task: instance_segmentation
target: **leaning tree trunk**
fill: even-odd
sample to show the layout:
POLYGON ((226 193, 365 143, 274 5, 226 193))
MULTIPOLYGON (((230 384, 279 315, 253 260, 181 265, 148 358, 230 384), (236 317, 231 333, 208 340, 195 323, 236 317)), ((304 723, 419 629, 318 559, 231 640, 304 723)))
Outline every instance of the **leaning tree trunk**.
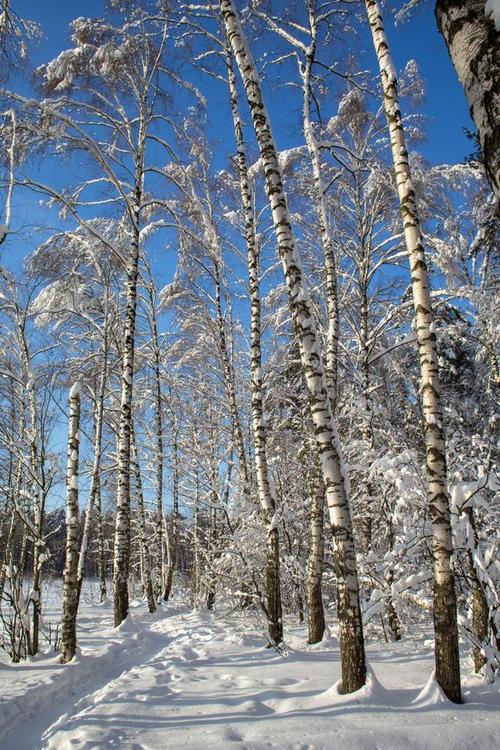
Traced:
POLYGON ((106 311, 104 326, 103 361, 95 410, 94 451, 90 488, 81 543, 78 563, 77 584, 77 608, 79 603, 84 574, 85 562, 93 524, 95 503, 99 485, 99 477, 102 449, 102 434, 104 411, 104 403, 107 373, 107 313, 106 311))
POLYGON ((334 540, 334 555, 338 586, 338 608, 342 670, 342 690, 347 693, 355 691, 364 685, 366 677, 365 655, 354 542, 343 465, 341 461, 339 439, 328 396, 323 363, 310 299, 304 280, 300 261, 291 227, 289 214, 276 147, 262 96, 259 77, 248 48, 233 0, 220 0, 220 8, 225 27, 245 88, 266 178, 266 188, 271 208, 279 252, 286 281, 291 312, 301 354, 302 367, 307 387, 318 452, 320 457, 334 540))
POLYGON ((142 189, 144 141, 142 131, 139 136, 139 147, 136 161, 132 237, 126 271, 127 276, 126 289, 126 306, 121 384, 120 416, 118 434, 118 468, 113 570, 114 596, 114 626, 118 626, 127 617, 129 609, 129 600, 128 583, 130 560, 130 475, 132 408, 137 298, 137 289, 139 270, 139 246, 140 212, 142 189))
POLYGON ((485 0, 437 0, 435 7, 435 14, 438 26, 443 36, 469 106, 471 115, 477 128, 487 176, 498 199, 500 200, 500 32, 496 29, 493 18, 485 15, 485 0))
POLYGON ((78 605, 78 586, 77 582, 78 566, 78 542, 79 522, 78 489, 79 437, 80 407, 80 384, 75 384, 70 391, 69 404, 68 460, 66 477, 67 499, 66 530, 66 553, 63 584, 62 619, 61 632, 61 662, 68 663, 75 656, 77 638, 76 633, 76 621, 78 605))
POLYGON ((406 244, 410 263, 411 278, 420 366, 420 376, 424 426, 429 512, 433 533, 432 548, 434 568, 434 615, 436 679, 449 699, 455 702, 461 702, 460 672, 455 584, 451 561, 453 548, 447 478, 445 437, 441 404, 436 336, 433 330, 433 315, 429 283, 415 194, 412 184, 404 132, 398 99, 396 74, 383 24, 381 13, 377 0, 364 0, 379 65, 384 98, 384 104, 388 123, 406 244))
POLYGON ((234 128, 236 140, 240 190, 244 219, 251 306, 250 332, 251 402, 252 430, 254 443, 256 476, 260 504, 267 524, 266 590, 267 599, 266 606, 269 636, 274 645, 281 643, 283 639, 282 608, 281 598, 279 537, 278 526, 275 519, 276 503, 270 487, 267 454, 266 428, 263 409, 263 389, 261 364, 261 309, 259 279, 259 250, 257 245, 252 197, 250 189, 243 135, 243 128, 239 112, 237 90, 231 53, 229 50, 227 56, 229 89, 234 128))

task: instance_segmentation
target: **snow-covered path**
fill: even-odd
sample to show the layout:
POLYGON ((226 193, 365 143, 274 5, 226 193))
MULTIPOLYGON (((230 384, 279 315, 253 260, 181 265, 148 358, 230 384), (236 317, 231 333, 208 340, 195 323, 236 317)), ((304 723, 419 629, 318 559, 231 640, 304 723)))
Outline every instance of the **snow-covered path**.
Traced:
POLYGON ((366 688, 354 696, 339 696, 334 685, 339 676, 338 650, 334 638, 314 649, 305 646, 305 628, 297 626, 287 630, 289 651, 286 657, 264 648, 254 624, 240 615, 230 621, 168 607, 156 615, 147 615, 142 605, 134 608, 131 616, 119 630, 111 630, 111 610, 105 607, 86 607, 80 620, 82 652, 73 664, 62 666, 54 659, 42 658, 30 665, 1 665, 0 746, 2 750, 68 749, 87 750, 112 747, 128 750, 159 750, 165 748, 273 748, 361 750, 410 750, 417 748, 495 750, 500 746, 500 699, 498 687, 486 687, 471 677, 465 683, 466 704, 457 708, 443 700, 432 684, 422 691, 432 668, 431 647, 416 649, 408 642, 382 648, 376 643, 367 648, 373 673, 366 688))

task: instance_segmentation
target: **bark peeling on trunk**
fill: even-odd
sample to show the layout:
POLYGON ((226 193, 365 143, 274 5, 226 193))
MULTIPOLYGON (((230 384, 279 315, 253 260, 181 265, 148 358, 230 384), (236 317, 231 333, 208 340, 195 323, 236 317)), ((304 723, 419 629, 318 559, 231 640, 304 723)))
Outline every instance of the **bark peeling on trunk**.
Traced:
POLYGON ((455 584, 451 561, 453 545, 447 484, 446 449, 441 401, 436 338, 433 328, 433 315, 428 275, 415 194, 412 183, 404 132, 398 98, 397 77, 377 0, 364 0, 379 66, 397 185, 410 268, 420 368, 420 384, 425 436, 428 507, 433 532, 432 547, 434 571, 434 618, 436 678, 448 698, 457 703, 461 702, 461 693, 455 584))

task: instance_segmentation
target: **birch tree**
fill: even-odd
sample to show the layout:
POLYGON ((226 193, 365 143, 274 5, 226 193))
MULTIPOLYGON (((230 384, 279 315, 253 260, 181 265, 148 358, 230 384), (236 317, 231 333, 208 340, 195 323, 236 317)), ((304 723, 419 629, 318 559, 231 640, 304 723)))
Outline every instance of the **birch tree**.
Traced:
POLYGON ((450 700, 461 702, 460 671, 458 642, 457 611, 454 576, 451 561, 453 550, 447 480, 445 435, 440 397, 439 370, 428 274, 415 194, 412 183, 404 131, 398 98, 397 77, 377 0, 366 0, 365 4, 378 63, 391 142, 391 146, 410 268, 420 368, 427 473, 429 514, 433 529, 434 593, 434 616, 436 679, 450 700))
POLYGON ((338 577, 338 609, 341 645, 342 673, 342 688, 345 693, 352 692, 362 687, 366 678, 366 667, 353 534, 347 495, 345 471, 341 461, 339 439, 326 386, 324 369, 311 307, 291 226, 277 153, 262 95, 259 78, 248 49, 237 11, 232 1, 220 0, 220 10, 226 32, 243 81, 266 177, 266 187, 271 207, 279 253, 286 280, 290 307, 299 344, 303 370, 308 392, 317 445, 320 457, 334 539, 336 572, 338 577))
POLYGON ((470 109, 470 113, 477 128, 487 175, 493 190, 500 201, 500 20, 494 17, 493 4, 479 0, 436 0, 435 13, 437 24, 446 44, 470 109))
POLYGON ((240 116, 236 83, 231 52, 228 50, 227 56, 229 89, 232 115, 236 142, 240 192, 244 220, 250 295, 251 316, 250 321, 251 350, 250 361, 252 426, 255 455, 256 479, 260 502, 267 526, 266 594, 267 598, 266 605, 269 635, 273 643, 278 644, 283 640, 282 612, 279 568, 280 560, 278 527, 276 517, 276 502, 271 490, 267 457, 266 425, 264 420, 261 343, 261 308, 259 282, 260 271, 259 254, 255 227, 253 203, 251 193, 243 135, 243 127, 240 116))
POLYGON ((66 663, 71 661, 75 654, 77 641, 76 624, 78 605, 78 544, 79 522, 78 485, 80 407, 80 386, 77 382, 72 388, 69 395, 69 411, 68 456, 66 479, 67 499, 66 528, 66 556, 64 572, 61 635, 61 662, 66 663))

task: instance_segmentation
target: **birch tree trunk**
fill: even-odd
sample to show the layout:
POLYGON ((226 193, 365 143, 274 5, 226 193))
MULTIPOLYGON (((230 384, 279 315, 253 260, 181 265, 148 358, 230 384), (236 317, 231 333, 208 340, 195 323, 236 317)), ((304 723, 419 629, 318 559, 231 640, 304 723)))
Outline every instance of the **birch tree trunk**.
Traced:
POLYGON ((339 325, 338 298, 338 281, 335 254, 329 225, 327 205, 325 199, 325 189, 322 176, 320 153, 311 118, 312 82, 313 70, 316 54, 318 27, 314 0, 306 0, 310 31, 310 42, 305 51, 306 62, 302 69, 303 91, 303 129, 310 161, 312 166, 314 195, 324 259, 326 276, 326 292, 328 316, 328 327, 326 341, 325 372, 326 383, 333 413, 335 413, 337 394, 339 325))
POLYGON ((242 77, 264 168, 267 192, 270 203, 280 257, 286 281, 290 307, 301 354, 302 367, 307 387, 318 452, 320 457, 334 540, 334 554, 338 585, 338 607, 342 670, 342 690, 347 693, 355 691, 364 685, 366 677, 364 646, 354 542, 343 466, 340 457, 339 440, 327 391, 324 368, 310 301, 291 227, 289 213, 276 149, 262 95, 258 74, 250 56, 233 0, 220 0, 220 9, 226 32, 242 77))
POLYGON ((29 446, 30 460, 29 464, 33 503, 34 521, 36 536, 33 540, 33 577, 31 595, 31 600, 33 607, 33 620, 30 647, 30 655, 37 655, 39 648, 39 631, 42 605, 41 574, 42 565, 41 558, 43 546, 43 533, 45 517, 44 501, 40 473, 40 450, 35 386, 27 340, 25 327, 18 316, 17 320, 19 331, 21 354, 28 398, 29 418, 29 427, 27 431, 27 442, 29 446))
POLYGON ((160 598, 164 590, 166 567, 163 502, 163 469, 164 465, 163 450, 163 413, 162 409, 163 401, 161 382, 161 353, 158 332, 157 316, 156 312, 157 306, 157 294, 153 276, 150 268, 145 260, 146 266, 150 280, 147 286, 147 290, 150 306, 150 315, 149 319, 151 334, 151 339, 154 379, 155 444, 155 483, 156 505, 155 530, 155 559, 153 571, 153 586, 156 598, 160 598))
POLYGON ((364 0, 379 66, 389 131, 405 238, 409 259, 420 367, 421 394, 424 423, 429 514, 433 531, 432 547, 434 570, 434 615, 436 679, 449 699, 457 703, 461 702, 460 672, 455 584, 451 561, 453 548, 447 480, 445 437, 441 404, 436 338, 433 328, 433 317, 428 275, 414 190, 412 184, 404 132, 398 99, 396 74, 383 24, 381 13, 377 0, 364 0))
POLYGON ((215 296, 217 325, 224 378, 229 404, 235 445, 238 458, 238 469, 244 493, 249 495, 249 472, 244 442, 236 396, 234 381, 234 371, 229 357, 222 306, 222 296, 220 267, 218 258, 213 257, 215 288, 215 296))
POLYGON ((156 567, 156 596, 161 595, 165 580, 165 560, 163 531, 164 527, 163 512, 163 431, 162 408, 162 398, 160 364, 160 354, 156 318, 154 307, 152 302, 153 342, 154 350, 155 394, 155 415, 156 437, 156 541, 157 547, 156 552, 157 556, 156 567))
POLYGON ((105 552, 105 548, 102 511, 100 478, 98 474, 96 493, 96 499, 95 503, 96 511, 97 560, 97 565, 99 581, 100 595, 100 603, 106 601, 107 597, 106 575, 105 552))
POLYGON ((306 597, 308 612, 308 643, 313 644, 322 641, 325 629, 325 621, 322 594, 322 578, 324 547, 323 521, 324 509, 324 485, 319 465, 313 473, 311 485, 311 501, 309 513, 309 544, 307 564, 306 597))
POLYGON ((362 432, 363 441, 365 445, 367 464, 361 484, 360 515, 361 544, 364 551, 369 552, 371 548, 372 538, 373 500, 374 501, 372 484, 367 476, 371 467, 373 452, 374 437, 372 423, 372 413, 370 391, 370 373, 369 358, 370 354, 368 342, 369 338, 368 325, 368 264, 366 256, 366 250, 363 246, 361 274, 359 282, 361 289, 360 324, 360 342, 362 362, 362 384, 364 413, 363 417, 362 432))
POLYGON ((137 287, 139 271, 139 239, 144 149, 144 135, 141 128, 139 135, 135 169, 135 187, 134 192, 132 238, 126 271, 127 275, 126 290, 126 306, 121 384, 120 415, 118 437, 118 480, 114 548, 113 572, 114 594, 114 626, 118 626, 128 616, 129 604, 128 582, 130 557, 130 471, 132 408, 137 297, 137 287))
POLYGON ((283 641, 283 634, 280 571, 279 532, 275 518, 276 503, 270 487, 267 457, 266 427, 263 411, 263 396, 261 342, 261 310, 259 276, 260 269, 259 254, 256 238, 253 205, 249 181, 243 135, 243 128, 239 111, 237 90, 231 53, 229 49, 227 56, 229 91, 236 142, 240 190, 244 219, 251 306, 250 333, 251 401, 252 427, 255 455, 256 480, 261 508, 267 525, 266 590, 267 600, 266 605, 269 635, 272 642, 277 645, 283 641))
POLYGON ((177 433, 174 438, 173 455, 173 503, 172 516, 171 537, 169 547, 168 563, 167 567, 163 597, 164 601, 167 602, 171 596, 174 573, 177 565, 178 540, 179 534, 179 488, 178 459, 177 433))
POLYGON ((436 0, 435 13, 438 27, 443 36, 469 106, 471 115, 477 128, 487 176, 498 199, 500 200, 500 33, 496 28, 492 17, 485 16, 485 0, 436 0))
POLYGON ((85 562, 94 519, 94 508, 99 485, 99 477, 102 449, 102 435, 105 393, 107 376, 108 337, 107 328, 107 303, 104 324, 103 357, 103 361, 95 409, 94 452, 90 488, 81 543, 78 563, 77 584, 77 608, 79 603, 84 573, 85 562))
POLYGON ((135 437, 135 431, 132 427, 131 437, 134 474, 139 522, 140 546, 142 565, 142 571, 149 612, 152 613, 156 611, 155 599, 151 573, 150 559, 144 502, 141 473, 135 437))
POLYGON ((472 651, 474 663, 475 672, 479 673, 487 661, 482 650, 488 639, 489 609, 484 586, 480 578, 475 550, 479 547, 479 542, 473 507, 469 505, 463 509, 467 522, 467 555, 469 564, 471 580, 471 624, 476 643, 472 651))
POLYGON ((196 469, 195 482, 194 515, 193 542, 193 566, 192 589, 193 605, 196 609, 199 603, 200 583, 200 492, 199 473, 196 469))
POLYGON ((79 438, 80 406, 80 384, 75 384, 70 391, 69 404, 68 460, 66 478, 67 500, 66 527, 66 552, 63 585, 62 620, 61 631, 61 661, 66 664, 75 656, 77 638, 76 631, 76 621, 78 605, 78 543, 79 521, 78 490, 79 438))

